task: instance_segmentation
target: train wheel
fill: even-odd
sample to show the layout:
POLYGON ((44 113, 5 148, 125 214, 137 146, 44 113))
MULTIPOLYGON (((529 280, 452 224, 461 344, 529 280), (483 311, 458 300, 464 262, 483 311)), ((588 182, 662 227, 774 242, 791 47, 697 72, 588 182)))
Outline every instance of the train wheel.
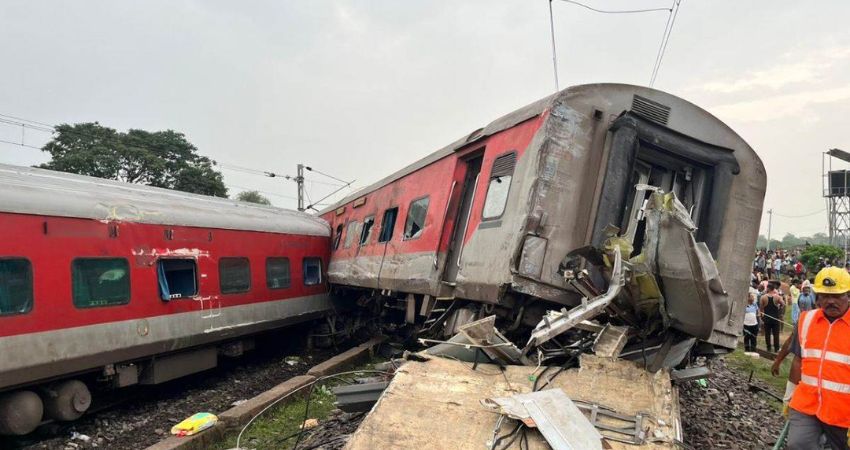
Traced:
POLYGON ((43 414, 43 404, 41 399, 35 392, 29 391, 18 391, 0 395, 0 434, 7 435, 24 435, 30 433, 40 424, 43 414))
POLYGON ((69 380, 54 384, 47 388, 45 393, 44 404, 45 414, 52 419, 62 421, 71 421, 80 417, 91 406, 91 393, 85 384, 78 380, 69 380))

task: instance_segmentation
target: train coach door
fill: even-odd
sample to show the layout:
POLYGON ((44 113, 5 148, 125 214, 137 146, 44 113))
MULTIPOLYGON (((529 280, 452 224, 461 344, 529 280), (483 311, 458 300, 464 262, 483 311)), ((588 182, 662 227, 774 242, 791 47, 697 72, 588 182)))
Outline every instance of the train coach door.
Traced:
POLYGON ((467 168, 461 192, 461 200, 455 215, 455 225, 452 231, 452 237, 449 245, 443 279, 444 283, 453 284, 456 280, 462 258, 463 246, 476 193, 476 188, 483 160, 483 155, 479 155, 463 161, 459 163, 466 164, 467 168))

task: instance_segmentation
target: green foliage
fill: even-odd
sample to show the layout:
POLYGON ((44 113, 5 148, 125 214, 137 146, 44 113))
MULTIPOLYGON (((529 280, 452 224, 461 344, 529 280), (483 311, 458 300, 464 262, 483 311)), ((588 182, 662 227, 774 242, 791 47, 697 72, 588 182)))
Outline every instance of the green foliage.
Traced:
POLYGON ((95 123, 63 124, 56 127, 56 136, 41 149, 51 155, 51 161, 38 166, 42 168, 134 183, 142 184, 200 194, 227 197, 227 192, 221 173, 213 169, 213 161, 197 153, 197 148, 185 139, 183 134, 171 130, 154 132, 132 129, 124 133, 95 123))
MULTIPOLYGON (((824 233, 817 233, 811 236, 802 236, 798 237, 791 233, 787 233, 781 240, 771 239, 770 249, 782 248, 787 249, 804 246, 807 244, 813 245, 818 244, 829 244, 829 237, 824 233)), ((757 248, 763 250, 767 248, 767 239, 765 235, 758 235, 757 248)))
POLYGON ((801 257, 804 265, 811 271, 816 271, 821 257, 830 259, 834 265, 839 262, 843 261, 844 255, 843 250, 837 247, 829 245, 812 245, 808 247, 802 252, 801 257))
POLYGON ((255 190, 245 191, 238 193, 235 198, 240 201, 260 204, 265 205, 271 205, 270 200, 255 190))

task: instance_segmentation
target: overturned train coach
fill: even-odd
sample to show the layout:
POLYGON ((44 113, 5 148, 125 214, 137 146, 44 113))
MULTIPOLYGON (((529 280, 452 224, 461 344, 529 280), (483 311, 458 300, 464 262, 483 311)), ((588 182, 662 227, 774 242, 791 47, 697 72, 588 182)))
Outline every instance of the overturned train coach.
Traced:
POLYGON ((620 330, 618 356, 642 361, 654 369, 679 365, 690 355, 713 355, 734 349, 741 331, 751 260, 760 221, 766 182, 765 168, 752 148, 729 127, 703 109, 667 93, 643 87, 618 84, 592 84, 568 88, 500 118, 326 209, 321 215, 331 224, 333 239, 329 279, 335 291, 364 301, 377 299, 423 331, 442 330, 447 337, 475 319, 496 314, 501 330, 519 343, 540 344, 571 328, 570 333, 597 333, 607 325, 620 330))
POLYGON ((323 220, 307 214, 240 202, 37 169, 0 165, 0 313, 0 434, 27 434, 44 420, 73 420, 85 412, 92 403, 92 394, 109 387, 159 383, 216 366, 220 355, 234 356, 253 345, 253 334, 316 318, 332 309, 324 273, 329 261, 329 227, 323 220))

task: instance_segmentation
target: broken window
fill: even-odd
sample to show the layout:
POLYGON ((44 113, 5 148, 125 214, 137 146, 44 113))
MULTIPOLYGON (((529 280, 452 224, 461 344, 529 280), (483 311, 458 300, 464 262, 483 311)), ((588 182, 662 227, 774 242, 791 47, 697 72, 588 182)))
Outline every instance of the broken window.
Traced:
POLYGON ((194 259, 162 259, 158 261, 157 268, 160 296, 162 300, 176 299, 195 296, 198 292, 196 270, 196 263, 194 259))
POLYGON ((130 285, 129 262, 123 258, 77 258, 72 263, 72 286, 73 302, 76 307, 81 308, 127 304, 130 299, 130 285))
POLYGON ((281 257, 271 257, 266 259, 266 275, 267 287, 270 289, 280 289, 289 287, 291 282, 290 267, 290 263, 289 258, 281 257))
POLYGON ((357 235, 359 223, 353 220, 348 223, 345 240, 344 248, 350 248, 355 235, 357 235))
POLYGON ((365 219, 363 224, 359 243, 361 246, 367 244, 370 240, 373 227, 375 220, 375 216, 370 216, 365 219))
POLYGON ((302 266, 303 272, 303 278, 304 284, 308 286, 321 284, 322 278, 322 264, 320 258, 313 257, 303 258, 302 266))
POLYGON ((223 294, 241 293, 249 291, 251 284, 250 262, 248 258, 240 257, 228 257, 219 259, 219 273, 220 289, 223 294))
POLYGON ((343 231, 343 224, 341 223, 337 225, 336 230, 336 234, 334 238, 333 249, 336 250, 338 249, 340 244, 343 231))
POLYGON ((429 197, 425 197, 413 201, 410 205, 405 224, 404 240, 418 238, 421 234, 425 226, 426 219, 429 202, 429 197))
POLYGON ((22 258, 9 258, 7 259, 0 259, 0 316, 27 313, 32 309, 33 297, 32 267, 29 260, 22 258))
POLYGON ((512 179, 516 158, 516 152, 513 152, 500 156, 494 161, 489 180, 488 188, 482 213, 482 220, 488 220, 497 219, 501 217, 505 210, 512 179))
POLYGON ((398 212, 398 207, 387 209, 384 213, 381 227, 381 231, 377 242, 386 242, 392 239, 394 229, 398 212))

